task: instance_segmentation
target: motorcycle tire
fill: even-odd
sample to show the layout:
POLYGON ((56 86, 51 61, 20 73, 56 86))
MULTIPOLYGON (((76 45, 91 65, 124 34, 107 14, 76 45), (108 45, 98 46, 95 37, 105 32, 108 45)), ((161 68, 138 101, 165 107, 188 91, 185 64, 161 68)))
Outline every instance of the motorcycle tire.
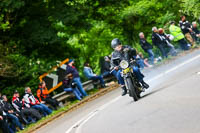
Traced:
POLYGON ((133 85, 131 78, 127 78, 127 86, 129 90, 130 95, 132 96, 134 101, 138 101, 139 97, 137 96, 136 91, 133 85))

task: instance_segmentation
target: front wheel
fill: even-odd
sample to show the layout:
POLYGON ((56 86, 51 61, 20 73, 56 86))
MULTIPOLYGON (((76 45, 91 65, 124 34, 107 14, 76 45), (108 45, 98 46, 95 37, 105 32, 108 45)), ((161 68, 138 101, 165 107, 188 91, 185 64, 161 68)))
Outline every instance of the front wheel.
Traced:
POLYGON ((132 96, 135 102, 136 101, 139 99, 139 98, 136 93, 135 88, 133 85, 133 83, 131 79, 132 78, 128 78, 126 79, 127 83, 127 89, 129 90, 130 96, 132 96))

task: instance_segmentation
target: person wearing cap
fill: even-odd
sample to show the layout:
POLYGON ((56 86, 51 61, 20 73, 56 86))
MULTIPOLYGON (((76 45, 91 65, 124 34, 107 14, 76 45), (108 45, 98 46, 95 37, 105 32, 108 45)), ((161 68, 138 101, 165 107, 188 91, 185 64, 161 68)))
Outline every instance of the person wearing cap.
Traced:
POLYGON ((96 81, 99 80, 102 88, 103 88, 107 87, 105 86, 105 82, 102 75, 98 75, 93 73, 93 71, 90 66, 88 62, 85 62, 84 65, 84 70, 83 71, 85 76, 90 80, 96 81))
POLYGON ((187 21, 185 16, 183 16, 185 15, 181 16, 181 20, 179 22, 180 27, 182 31, 182 32, 187 40, 192 44, 192 47, 195 47, 195 42, 191 35, 191 34, 193 31, 192 32, 192 27, 190 23, 188 22, 190 21, 187 21))
POLYGON ((159 35, 157 27, 153 27, 152 30, 152 42, 156 47, 157 45, 157 47, 160 51, 162 55, 163 58, 167 58, 167 54, 165 48, 164 50, 164 45, 162 37, 159 35))
POLYGON ((46 86, 46 85, 45 81, 42 81, 41 83, 40 81, 37 92, 37 97, 38 97, 40 102, 46 103, 51 105, 54 110, 56 110, 59 105, 59 102, 55 99, 54 99, 49 95, 48 90, 46 86))
POLYGON ((23 117, 23 119, 27 124, 33 122, 36 122, 32 119, 40 120, 42 116, 40 114, 36 109, 32 108, 28 108, 24 106, 24 99, 20 100, 20 96, 18 91, 16 90, 14 93, 12 100, 12 104, 15 109, 18 113, 18 115, 19 113, 22 119, 23 117), (30 119, 32 121, 30 122, 29 123, 26 119, 26 117, 30 119))
POLYGON ((145 37, 143 32, 140 32, 139 34, 140 42, 139 42, 141 46, 146 53, 148 53, 151 65, 155 64, 154 63, 154 54, 152 50, 153 48, 153 46, 148 42, 147 41, 145 37))
POLYGON ((83 96, 88 96, 88 95, 84 89, 82 85, 81 79, 80 78, 79 73, 76 68, 73 64, 74 64, 74 60, 72 59, 70 59, 67 63, 66 71, 66 75, 70 73, 73 75, 73 80, 76 84, 79 90, 83 96))
MULTIPOLYGON (((128 51, 129 58, 130 57, 135 57, 137 56, 136 51, 135 49, 128 45, 122 45, 120 40, 117 38, 116 38, 111 41, 111 46, 114 50, 114 52, 112 52, 111 63, 111 69, 113 69, 118 70, 117 75, 118 82, 121 86, 122 90, 122 96, 126 95, 127 93, 127 89, 126 89, 123 77, 121 75, 121 71, 123 70, 120 70, 118 66, 119 66, 119 62, 125 57, 124 51, 128 51)), ((133 71, 135 74, 139 82, 142 84, 143 88, 149 88, 149 85, 143 80, 144 76, 136 65, 134 66, 133 67, 133 71)))
POLYGON ((174 37, 173 41, 178 42, 180 46, 183 50, 189 50, 190 49, 190 45, 188 45, 187 41, 185 39, 180 27, 176 26, 175 25, 175 21, 171 21, 170 24, 169 30, 171 35, 175 36, 174 37))

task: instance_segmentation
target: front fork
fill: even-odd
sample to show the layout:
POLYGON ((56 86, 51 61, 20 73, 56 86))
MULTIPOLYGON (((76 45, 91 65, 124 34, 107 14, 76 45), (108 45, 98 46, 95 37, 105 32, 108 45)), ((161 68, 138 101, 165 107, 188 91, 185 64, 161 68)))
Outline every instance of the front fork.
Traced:
POLYGON ((131 91, 129 89, 131 88, 128 88, 127 82, 127 78, 131 78, 132 83, 134 87, 136 90, 136 91, 143 92, 144 90, 141 85, 138 81, 134 81, 137 79, 134 79, 133 75, 130 74, 132 73, 125 74, 121 73, 123 74, 121 75, 124 79, 125 84, 127 91, 129 94, 130 95, 129 91, 131 91), (136 82, 138 83, 135 83, 136 82))

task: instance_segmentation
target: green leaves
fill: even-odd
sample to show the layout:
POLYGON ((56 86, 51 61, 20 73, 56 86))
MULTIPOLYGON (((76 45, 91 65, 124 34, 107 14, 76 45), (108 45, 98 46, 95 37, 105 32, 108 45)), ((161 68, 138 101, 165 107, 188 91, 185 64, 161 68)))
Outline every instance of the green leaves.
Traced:
POLYGON ((200 15, 200 9, 199 11, 200 7, 200 3, 199 0, 179 0, 181 3, 182 10, 181 8, 180 13, 181 11, 184 15, 185 14, 189 16, 192 16, 197 19, 198 19, 198 18, 200 15))
POLYGON ((42 0, 38 1, 34 0, 2 0, 0 4, 0 64, 3 63, 0 68, 6 68, 9 73, 0 76, 1 80, 0 88, 4 88, 12 90, 17 88, 22 89, 26 85, 37 87, 39 74, 48 71, 54 64, 57 60, 61 61, 67 58, 74 58, 76 61, 76 66, 81 74, 82 78, 85 78, 82 73, 84 61, 89 61, 95 72, 100 73, 99 59, 103 56, 111 54, 112 50, 110 46, 110 43, 113 38, 118 38, 125 44, 133 45, 139 52, 144 52, 138 43, 139 38, 138 35, 139 32, 144 32, 148 40, 151 41, 151 29, 153 26, 164 27, 167 33, 168 26, 167 23, 171 20, 178 21, 182 12, 195 18, 194 19, 199 17, 200 13, 199 9, 200 5, 199 0, 181 0, 177 1, 171 0, 123 0, 119 1, 115 0, 42 0))

